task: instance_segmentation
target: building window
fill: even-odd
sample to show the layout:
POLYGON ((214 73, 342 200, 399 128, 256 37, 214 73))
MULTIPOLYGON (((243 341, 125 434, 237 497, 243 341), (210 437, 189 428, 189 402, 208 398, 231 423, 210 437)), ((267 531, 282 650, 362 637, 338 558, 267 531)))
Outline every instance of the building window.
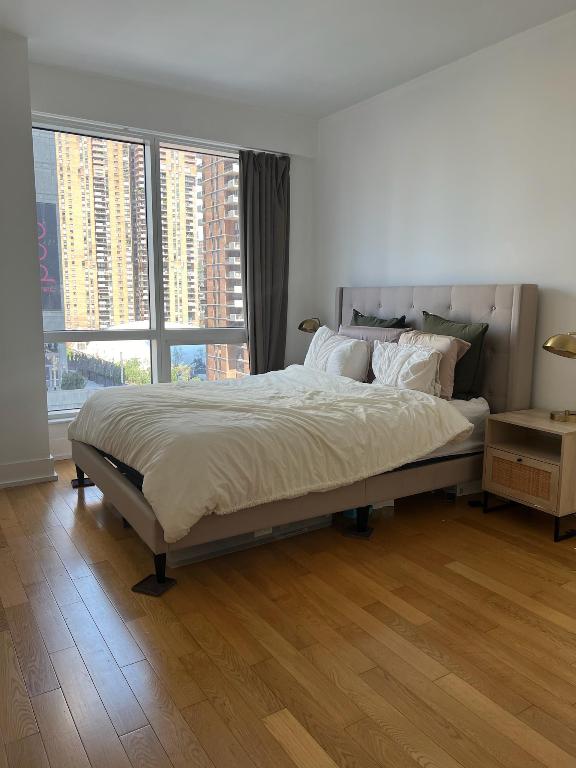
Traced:
POLYGON ((45 345, 45 374, 49 412, 75 410, 95 391, 104 387, 159 382, 233 378, 248 374, 248 352, 243 309, 243 287, 238 246, 238 159, 234 152, 214 153, 179 144, 163 143, 151 135, 138 140, 113 135, 100 136, 39 127, 33 129, 38 231, 38 251, 45 345), (217 225, 223 236, 213 242, 210 232, 217 225))

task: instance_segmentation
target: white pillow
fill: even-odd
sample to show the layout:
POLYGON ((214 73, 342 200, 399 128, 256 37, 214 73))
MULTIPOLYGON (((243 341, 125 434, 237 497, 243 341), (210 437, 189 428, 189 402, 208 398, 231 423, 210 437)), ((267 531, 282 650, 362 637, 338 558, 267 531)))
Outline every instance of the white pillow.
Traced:
POLYGON ((370 359, 370 343, 366 341, 348 338, 337 334, 327 327, 323 326, 315 333, 309 348, 304 362, 305 366, 336 375, 345 376, 358 381, 365 381, 367 375, 370 359))
POLYGON ((439 369, 442 356, 437 350, 413 345, 401 345, 394 343, 375 341, 372 359, 372 366, 375 377, 375 383, 400 388, 416 390, 432 395, 439 396, 441 390, 439 378, 439 369))
POLYGON ((469 342, 454 337, 423 332, 415 330, 403 332, 398 341, 399 345, 413 345, 435 349, 442 354, 439 370, 439 377, 441 388, 441 398, 452 399, 454 384, 454 373, 457 362, 461 359, 471 346, 469 342))

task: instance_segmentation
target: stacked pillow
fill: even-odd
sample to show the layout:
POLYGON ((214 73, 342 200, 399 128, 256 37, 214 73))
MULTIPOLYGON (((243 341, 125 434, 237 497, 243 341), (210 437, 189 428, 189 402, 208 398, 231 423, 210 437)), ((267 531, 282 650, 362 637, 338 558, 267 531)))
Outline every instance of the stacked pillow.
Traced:
POLYGON ((453 395, 455 371, 457 363, 468 351, 472 347, 469 342, 450 336, 428 333, 414 330, 401 334, 398 343, 401 347, 406 345, 437 350, 441 355, 438 374, 440 387, 440 397, 447 399, 451 399, 453 395))
POLYGON ((309 348, 304 362, 305 366, 336 375, 345 376, 361 382, 366 381, 370 360, 370 342, 360 339, 353 339, 336 333, 323 325, 315 334, 309 348))
POLYGON ((406 344, 402 345, 394 343, 375 341, 372 363, 376 384, 420 391, 435 396, 440 396, 439 369, 443 354, 434 349, 406 344))
POLYGON ((453 394, 454 399, 470 399, 480 396, 482 383, 482 352, 484 339, 489 327, 488 323, 458 323, 424 311, 423 316, 423 331, 432 334, 450 336, 470 343, 470 348, 458 363, 455 370, 453 394))
POLYGON ((404 315, 399 318, 382 319, 376 316, 365 315, 353 308, 351 324, 353 326, 375 327, 384 328, 405 328, 406 315, 404 315))
POLYGON ((405 327, 405 317, 385 319, 362 314, 354 309, 350 326, 340 326, 338 334, 326 327, 321 327, 313 338, 304 364, 334 374, 365 382, 370 368, 370 352, 373 344, 372 367, 373 377, 378 384, 418 390, 448 399, 470 399, 480 395, 482 374, 481 365, 483 341, 488 328, 487 323, 458 323, 423 311, 423 331, 416 331, 405 327))

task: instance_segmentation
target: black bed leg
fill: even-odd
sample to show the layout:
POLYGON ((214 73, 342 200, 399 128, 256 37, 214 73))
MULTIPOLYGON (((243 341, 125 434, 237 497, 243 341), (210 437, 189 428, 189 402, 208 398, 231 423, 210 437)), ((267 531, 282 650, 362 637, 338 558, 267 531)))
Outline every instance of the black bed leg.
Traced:
POLYGON ((356 523, 344 530, 343 534, 350 537, 359 538, 369 538, 373 532, 373 528, 368 525, 371 506, 365 506, 356 508, 356 523))
POLYGON ((71 486, 75 489, 94 486, 95 485, 93 481, 86 477, 84 471, 77 465, 75 465, 76 473, 76 478, 71 480, 71 486))
POLYGON ((163 584, 166 580, 166 553, 154 555, 155 572, 157 581, 163 584))
POLYGON ((176 580, 172 578, 166 577, 166 553, 154 554, 154 559, 155 573, 143 579, 132 587, 132 591, 151 596, 159 597, 176 584, 176 580))

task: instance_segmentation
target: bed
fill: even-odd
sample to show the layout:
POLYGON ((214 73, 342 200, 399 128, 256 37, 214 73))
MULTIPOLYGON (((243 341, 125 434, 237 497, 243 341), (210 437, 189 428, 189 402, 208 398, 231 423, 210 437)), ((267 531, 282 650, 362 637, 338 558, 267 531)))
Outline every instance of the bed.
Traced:
MULTIPOLYGON (((481 441, 473 432, 474 443, 447 445, 440 451, 390 471, 355 480, 339 487, 248 507, 223 515, 213 514, 203 517, 180 539, 167 544, 164 531, 142 491, 142 476, 100 448, 72 439, 72 456, 77 468, 77 486, 87 485, 86 474, 153 552, 156 572, 133 588, 156 596, 174 583, 165 574, 167 553, 280 525, 354 508, 358 510, 355 533, 360 536, 368 535, 368 514, 370 506, 382 501, 478 480, 482 471, 481 441)), ((364 288, 338 288, 334 324, 348 325, 354 308, 365 314, 388 316, 406 315, 407 323, 414 328, 421 328, 422 309, 461 322, 488 322, 490 326, 484 345, 484 383, 482 395, 493 412, 526 408, 530 405, 534 340, 537 304, 537 289, 535 285, 513 285, 439 286, 364 288)), ((482 423, 481 406, 476 404, 477 421, 482 423)), ((474 402, 461 405, 471 411, 474 402)))

